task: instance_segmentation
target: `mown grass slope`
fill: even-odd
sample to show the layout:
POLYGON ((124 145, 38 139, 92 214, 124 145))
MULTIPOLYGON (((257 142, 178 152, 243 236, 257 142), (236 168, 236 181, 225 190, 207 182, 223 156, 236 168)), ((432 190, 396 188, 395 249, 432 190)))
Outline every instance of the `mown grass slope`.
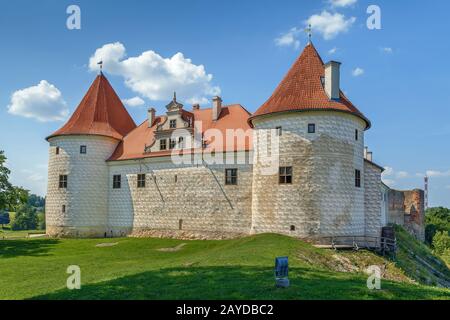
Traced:
POLYGON ((450 294, 448 290, 414 284, 395 264, 366 251, 354 252, 339 252, 317 249, 302 241, 278 235, 267 234, 226 241, 188 241, 164 239, 137 239, 133 238, 111 239, 64 239, 6 240, 0 241, 0 299, 234 299, 450 299, 450 294), (275 256, 289 256, 291 286, 286 289, 274 288, 273 266, 275 256), (369 290, 366 285, 367 276, 363 270, 370 264, 381 265, 386 280, 382 280, 382 289, 378 291, 369 290), (65 271, 69 265, 78 265, 81 269, 82 289, 71 291, 65 288, 68 275, 65 271), (98 247, 99 243, 118 243, 112 246, 98 247), (173 251, 166 248, 178 248, 173 251))

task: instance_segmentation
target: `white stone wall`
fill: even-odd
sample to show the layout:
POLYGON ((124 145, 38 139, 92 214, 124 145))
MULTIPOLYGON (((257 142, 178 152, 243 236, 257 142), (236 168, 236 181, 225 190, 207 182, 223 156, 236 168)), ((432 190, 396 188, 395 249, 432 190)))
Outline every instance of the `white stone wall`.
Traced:
POLYGON ((252 233, 270 232, 282 233, 300 237, 342 235, 363 236, 365 230, 364 207, 364 164, 363 155, 365 122, 354 116, 337 112, 302 112, 300 113, 289 113, 255 119, 254 123, 256 131, 254 135, 258 142, 254 142, 254 170, 252 211, 253 209, 252 233), (264 165, 258 157, 263 148, 267 148, 267 144, 260 139, 267 131, 282 126, 282 135, 280 139, 279 166, 293 166, 293 185, 278 185, 278 172, 271 175, 264 175, 260 171, 264 165), (361 188, 355 188, 355 169, 361 170, 361 188), (316 125, 316 133, 308 134, 308 126, 311 122, 316 125), (355 129, 359 130, 359 139, 355 142, 355 129), (295 231, 290 231, 291 225, 295 227, 295 231))
POLYGON ((48 187, 46 203, 46 218, 47 232, 53 236, 102 236, 106 230, 108 209, 108 167, 105 161, 110 157, 116 147, 118 141, 114 139, 100 136, 58 136, 50 139, 49 158, 48 187), (59 175, 68 175, 68 189, 59 189, 59 175), (80 145, 87 145, 87 154, 80 154, 80 145), (62 205, 66 205, 66 213, 62 212, 62 205), (59 155, 56 154, 56 147, 59 147, 59 155))
POLYGON ((382 209, 382 201, 383 203, 381 188, 381 169, 368 162, 365 161, 364 166, 365 188, 365 199, 364 203, 365 207, 366 221, 365 232, 367 236, 373 236, 377 237, 381 236, 381 230, 383 226, 383 221, 384 219, 382 209))
POLYGON ((181 231, 191 231, 249 233, 251 222, 251 200, 252 168, 251 164, 231 165, 212 165, 208 166, 174 165, 169 157, 134 161, 118 162, 109 162, 109 217, 108 224, 113 235, 124 233, 131 229, 136 234, 150 230, 180 230, 180 219, 182 223, 181 231), (225 168, 238 168, 238 185, 225 185, 225 168), (137 173, 146 173, 146 188, 137 188, 137 173), (113 175, 121 174, 122 184, 120 189, 112 189, 113 175))

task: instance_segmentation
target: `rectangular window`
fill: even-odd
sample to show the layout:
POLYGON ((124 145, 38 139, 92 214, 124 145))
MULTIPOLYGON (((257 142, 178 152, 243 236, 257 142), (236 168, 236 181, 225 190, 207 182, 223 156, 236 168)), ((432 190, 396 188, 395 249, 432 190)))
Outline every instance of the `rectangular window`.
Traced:
POLYGON ((169 149, 174 149, 176 145, 176 140, 174 139, 169 139, 169 149))
POLYGON ((315 124, 308 124, 308 133, 314 133, 316 132, 316 128, 315 124))
POLYGON ((280 167, 279 170, 279 184, 292 184, 292 180, 293 176, 292 171, 293 173, 292 167, 280 167))
POLYGON ((160 142, 160 150, 166 150, 167 146, 166 143, 166 139, 161 139, 160 142))
POLYGON ((61 148, 57 147, 56 148, 55 154, 58 155, 59 155, 60 151, 60 149, 61 148))
POLYGON ((113 189, 120 189, 121 187, 121 175, 114 175, 113 178, 113 189))
POLYGON ((225 169, 225 184, 228 185, 237 185, 237 169, 225 169))
POLYGON ((80 154, 86 154, 87 152, 87 146, 83 145, 81 146, 80 147, 80 154))
POLYGON ((176 128, 176 120, 170 120, 169 125, 171 129, 172 129, 176 128))
POLYGON ((62 205, 62 213, 65 213, 66 211, 66 205, 62 205))
POLYGON ((137 187, 140 188, 145 188, 146 179, 146 175, 144 174, 138 174, 137 177, 137 187))
POLYGON ((282 134, 282 127, 281 126, 276 128, 277 136, 281 136, 282 134))
POLYGON ((355 130, 355 140, 357 141, 359 138, 359 132, 356 128, 355 130))
POLYGON ((360 188, 361 186, 361 171, 356 169, 355 172, 355 187, 360 188))
POLYGON ((62 188, 66 189, 67 187, 67 183, 68 179, 67 175, 60 175, 59 178, 59 188, 62 189, 62 188))

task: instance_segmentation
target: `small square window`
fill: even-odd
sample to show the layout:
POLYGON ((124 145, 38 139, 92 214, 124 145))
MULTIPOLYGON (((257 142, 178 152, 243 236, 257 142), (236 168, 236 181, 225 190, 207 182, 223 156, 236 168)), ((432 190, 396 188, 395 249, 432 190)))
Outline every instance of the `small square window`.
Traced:
POLYGON ((60 175, 59 178, 59 188, 62 189, 66 189, 67 187, 67 183, 68 179, 67 175, 60 175))
POLYGON ((55 154, 58 155, 60 154, 60 148, 58 147, 56 147, 55 154))
POLYGON ((308 124, 308 133, 315 133, 316 131, 316 125, 314 124, 308 124))
POLYGON ((121 175, 114 175, 113 178, 113 189, 120 189, 121 187, 121 175))
POLYGON ((161 139, 160 142, 160 150, 166 150, 167 146, 166 144, 166 142, 167 144, 166 139, 161 139))
POLYGON ((279 170, 279 184, 292 184, 292 178, 293 176, 292 171, 293 173, 292 167, 280 167, 279 170))
POLYGON ((361 186, 361 171, 356 169, 355 172, 355 187, 360 188, 361 186))
POLYGON ((138 174, 137 177, 137 187, 140 188, 145 188, 146 179, 146 175, 144 174, 138 174))
POLYGON ((276 128, 277 136, 281 136, 282 134, 282 127, 280 126, 276 128))
POLYGON ((225 184, 228 185, 237 185, 237 173, 238 169, 225 169, 225 184))
POLYGON ((295 225, 291 225, 290 227, 290 231, 295 231, 296 230, 295 225))
POLYGON ((171 129, 173 129, 177 127, 176 120, 170 120, 169 125, 171 129))
POLYGON ((176 140, 174 139, 169 139, 169 149, 174 149, 176 145, 176 140))
POLYGON ((87 146, 83 145, 81 146, 80 147, 80 154, 86 154, 87 152, 87 146))
POLYGON ((359 137, 359 133, 358 129, 355 129, 355 140, 358 141, 359 137))

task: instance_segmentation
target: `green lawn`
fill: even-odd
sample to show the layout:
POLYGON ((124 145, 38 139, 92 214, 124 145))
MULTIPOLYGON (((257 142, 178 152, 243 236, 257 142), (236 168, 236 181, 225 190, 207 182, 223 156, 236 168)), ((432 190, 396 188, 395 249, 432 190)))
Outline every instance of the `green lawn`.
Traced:
POLYGON ((368 252, 350 253, 336 253, 330 250, 319 250, 301 241, 278 235, 260 235, 236 240, 218 241, 187 241, 163 239, 66 239, 4 240, 0 242, 0 299, 210 299, 402 299, 450 299, 450 291, 410 283, 400 269, 390 264, 387 269, 392 278, 407 282, 382 281, 382 291, 371 291, 366 288, 366 276, 360 272, 353 273, 336 271, 334 257, 353 261, 357 259, 379 262, 385 260, 368 252), (290 256, 290 272, 291 288, 278 290, 274 286, 273 271, 274 257, 285 255, 290 256), (69 265, 77 265, 81 267, 82 289, 70 291, 65 287, 67 277, 66 270, 69 265), (187 244, 177 252, 161 252, 156 249, 175 247, 183 243, 187 244), (119 243, 109 247, 96 247, 97 243, 119 243))

